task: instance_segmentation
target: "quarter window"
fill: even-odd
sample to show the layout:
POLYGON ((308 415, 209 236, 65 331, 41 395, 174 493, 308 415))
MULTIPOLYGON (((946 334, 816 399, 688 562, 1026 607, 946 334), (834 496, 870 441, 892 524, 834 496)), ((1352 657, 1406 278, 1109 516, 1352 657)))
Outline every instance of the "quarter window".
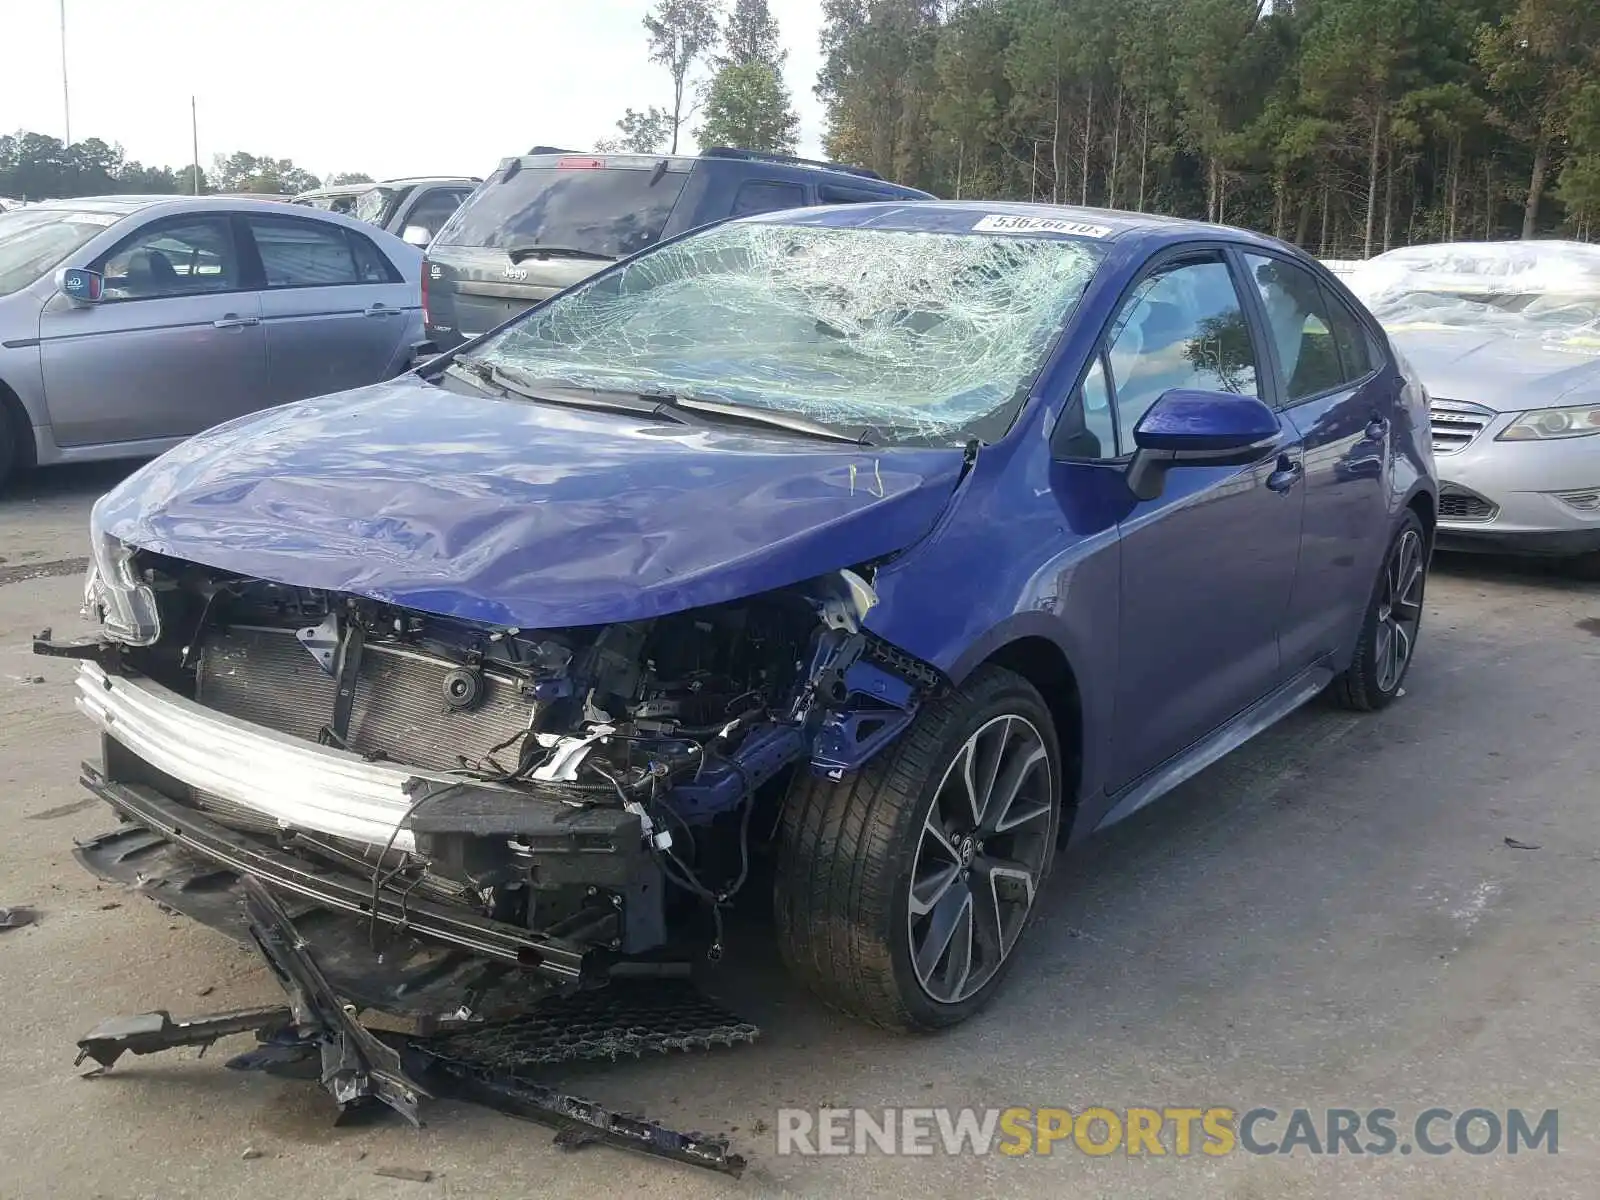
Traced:
POLYGON ((163 222, 139 231, 108 254, 96 267, 104 277, 103 297, 108 300, 148 299, 233 291, 240 288, 240 272, 226 217, 199 217, 172 222, 163 222))
POLYGON ((1164 392, 1178 387, 1259 397, 1258 368, 1249 328, 1230 274, 1220 257, 1201 260, 1187 259, 1163 266, 1139 282, 1115 323, 1106 346, 1122 453, 1133 452, 1132 431, 1142 416, 1164 392))
POLYGON ((356 284, 364 281, 357 266, 351 243, 342 227, 318 222, 251 214, 247 219, 261 260, 267 288, 301 287, 356 284))
POLYGON ((805 207, 805 191, 800 185, 769 181, 747 181, 740 186, 732 207, 732 216, 742 216, 801 207, 805 207))

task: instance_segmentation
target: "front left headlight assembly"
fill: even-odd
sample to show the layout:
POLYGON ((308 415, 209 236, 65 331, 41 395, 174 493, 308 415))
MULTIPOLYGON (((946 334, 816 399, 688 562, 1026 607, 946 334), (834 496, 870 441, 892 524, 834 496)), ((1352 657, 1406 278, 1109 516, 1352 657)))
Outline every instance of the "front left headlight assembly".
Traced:
POLYGON ((99 622, 105 635, 115 641, 132 646, 149 646, 158 641, 160 634, 159 608, 153 589, 138 577, 133 563, 135 548, 97 529, 91 531, 92 556, 85 584, 83 613, 89 620, 99 622))
POLYGON ((1497 440, 1522 441, 1556 440, 1600 434, 1600 404, 1576 407, 1533 410, 1521 413, 1499 434, 1497 440))

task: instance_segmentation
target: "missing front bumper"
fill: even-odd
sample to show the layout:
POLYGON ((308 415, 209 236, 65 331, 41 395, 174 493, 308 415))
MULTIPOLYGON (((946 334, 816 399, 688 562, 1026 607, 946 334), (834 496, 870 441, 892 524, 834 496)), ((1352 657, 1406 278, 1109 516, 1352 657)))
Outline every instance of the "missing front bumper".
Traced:
POLYGON ((355 918, 363 928, 374 922, 387 930, 399 930, 485 959, 530 971, 550 982, 565 987, 598 985, 606 979, 606 964, 598 951, 448 907, 412 898, 392 887, 379 889, 375 908, 371 882, 313 864, 229 828, 147 786, 110 781, 93 764, 83 764, 83 784, 125 818, 159 840, 156 844, 120 831, 79 847, 78 856, 90 869, 111 879, 127 876, 126 864, 168 842, 207 867, 197 878, 203 886, 177 886, 150 892, 156 899, 203 922, 226 928, 214 893, 232 891, 227 876, 256 878, 281 892, 300 897, 315 906, 355 918))

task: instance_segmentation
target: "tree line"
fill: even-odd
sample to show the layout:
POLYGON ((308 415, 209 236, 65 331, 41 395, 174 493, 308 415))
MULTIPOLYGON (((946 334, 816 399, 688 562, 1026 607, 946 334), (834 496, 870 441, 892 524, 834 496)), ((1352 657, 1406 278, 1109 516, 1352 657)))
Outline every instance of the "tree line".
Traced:
MULTIPOLYGON (((814 90, 826 109, 828 155, 944 196, 1025 199, 1164 212, 1259 228, 1329 257, 1364 257, 1396 245, 1441 240, 1550 236, 1592 237, 1600 220, 1600 0, 823 0, 822 65, 814 90)), ((799 124, 783 76, 785 54, 766 0, 656 0, 643 20, 648 59, 666 72, 662 104, 627 110, 601 149, 675 153, 691 131, 700 144, 793 152, 799 124)), ((55 138, 28 132, 0 139, 0 196, 192 191, 192 169, 146 167, 96 138, 65 147, 55 138)), ((288 160, 240 153, 217 157, 199 181, 201 191, 294 192, 320 182, 288 160)))
POLYGON ((945 196, 1037 200, 1165 212, 1262 229, 1329 257, 1366 256, 1400 244, 1453 239, 1593 235, 1600 212, 1600 3, 1595 0, 824 0, 823 67, 815 90, 826 106, 828 154, 945 196))
MULTIPOLYGON (((215 156, 209 169, 189 167, 154 167, 126 158, 122 147, 93 137, 66 146, 60 139, 33 132, 20 132, 14 135, 0 135, 0 197, 25 200, 119 194, 250 193, 272 195, 290 195, 321 186, 324 181, 288 160, 240 152, 215 156)), ((359 172, 328 176, 328 185, 372 182, 371 177, 359 172)))

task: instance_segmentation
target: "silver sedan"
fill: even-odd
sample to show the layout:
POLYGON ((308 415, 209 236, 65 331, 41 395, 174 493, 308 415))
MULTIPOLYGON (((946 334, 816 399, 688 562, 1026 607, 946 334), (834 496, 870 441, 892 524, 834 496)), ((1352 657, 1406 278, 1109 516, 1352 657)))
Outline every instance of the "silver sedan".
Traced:
POLYGON ((397 238, 351 218, 247 198, 149 196, 52 201, 0 214, 0 481, 18 468, 100 459, 154 456, 209 426, 259 409, 384 380, 404 370, 422 334, 420 285, 421 253, 397 238))
POLYGON ((1432 444, 1440 478, 1438 541, 1440 547, 1561 557, 1584 576, 1600 576, 1600 247, 1572 242, 1543 241, 1510 243, 1462 243, 1399 249, 1364 263, 1345 279, 1383 323, 1397 349, 1413 364, 1431 395, 1432 444))

